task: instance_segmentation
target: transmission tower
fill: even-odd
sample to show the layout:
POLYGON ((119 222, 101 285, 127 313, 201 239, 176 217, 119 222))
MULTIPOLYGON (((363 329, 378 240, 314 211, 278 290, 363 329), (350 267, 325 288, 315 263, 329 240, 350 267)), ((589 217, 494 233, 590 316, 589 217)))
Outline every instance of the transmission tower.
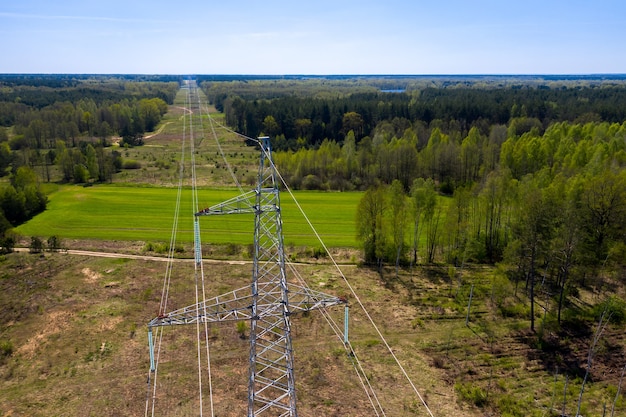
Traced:
MULTIPOLYGON (((154 370, 154 349, 152 343, 152 327, 240 320, 250 320, 249 380, 248 385, 248 416, 297 416, 294 370, 294 359, 291 336, 291 316, 297 313, 348 303, 345 298, 332 296, 298 285, 287 282, 277 170, 273 164, 269 137, 260 137, 259 141, 261 152, 257 186, 254 190, 201 211, 195 214, 196 234, 199 234, 198 218, 204 216, 236 214, 254 214, 254 248, 252 278, 251 285, 171 312, 162 314, 148 323, 151 358, 151 369, 154 370)), ((201 262, 201 249, 196 245, 195 263, 201 262)))

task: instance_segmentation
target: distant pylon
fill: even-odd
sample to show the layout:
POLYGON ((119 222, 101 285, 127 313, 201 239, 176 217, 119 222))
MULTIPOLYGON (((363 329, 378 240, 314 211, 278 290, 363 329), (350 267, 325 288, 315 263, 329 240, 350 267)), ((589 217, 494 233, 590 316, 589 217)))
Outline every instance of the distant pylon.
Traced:
MULTIPOLYGON (((148 323, 151 341, 151 327, 234 320, 250 320, 250 339, 248 401, 248 417, 259 416, 297 416, 294 370, 294 359, 291 336, 291 315, 299 312, 348 303, 344 298, 329 295, 287 282, 279 191, 276 168, 273 164, 269 137, 260 137, 259 141, 261 152, 257 186, 254 190, 196 213, 196 221, 199 216, 251 213, 255 214, 253 268, 251 285, 159 316, 148 323)), ((196 263, 201 261, 196 254, 196 263)), ((201 248, 196 248, 197 255, 201 248)))

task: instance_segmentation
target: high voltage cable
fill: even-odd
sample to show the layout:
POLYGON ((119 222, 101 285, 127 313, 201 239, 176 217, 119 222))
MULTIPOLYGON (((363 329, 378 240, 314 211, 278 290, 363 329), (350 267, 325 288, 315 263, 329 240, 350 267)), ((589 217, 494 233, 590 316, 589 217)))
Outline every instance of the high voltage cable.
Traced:
MULTIPOLYGON (((196 290, 196 297, 197 315, 200 316, 200 313, 198 277, 200 277, 200 283, 202 295, 203 307, 202 314, 206 317, 207 313, 206 308, 206 295, 204 271, 202 261, 199 222, 194 214, 194 270, 196 290)), ((198 213, 197 179, 196 174, 195 151, 195 139, 193 129, 193 115, 192 115, 190 148, 191 154, 192 190, 192 207, 193 213, 198 213)), ((210 361, 210 350, 208 336, 208 323, 204 320, 205 347, 206 351, 210 406, 211 416, 214 416, 212 385, 212 379, 210 361)), ((200 324, 199 320, 196 324, 197 334, 198 369, 200 416, 203 416, 202 377, 200 324)), ((199 96, 197 91, 197 87, 194 87, 194 92, 197 100, 200 125, 202 131, 202 114, 199 96)))
MULTIPOLYGON (((343 344, 347 354, 350 358, 358 378, 376 415, 377 416, 386 415, 375 391, 371 385, 368 379, 360 361, 352 347, 351 342, 344 343, 345 339, 340 327, 325 308, 320 309, 322 315, 331 329, 343 344)), ((306 282, 295 268, 292 263, 286 263, 300 284, 304 287, 308 287, 306 282)))
MULTIPOLYGON (((195 165, 194 113, 191 109, 191 91, 189 89, 186 97, 186 108, 190 110, 183 119, 183 135, 179 176, 179 183, 173 225, 168 254, 168 261, 165 274, 160 305, 159 314, 165 314, 169 293, 177 232, 180 214, 180 204, 182 188, 184 179, 185 145, 187 135, 189 138, 191 159, 192 207, 193 213, 197 212, 198 208, 197 186, 195 165)), ((206 300, 206 293, 204 271, 202 262, 199 226, 194 215, 194 246, 195 260, 196 304, 198 305, 201 291, 203 300, 206 300)), ((148 388, 145 415, 147 417, 150 410, 150 403, 151 373, 154 374, 153 382, 151 415, 155 416, 156 406, 156 398, 158 367, 162 345, 163 329, 157 328, 156 334, 157 346, 154 369, 148 374, 148 388)), ((210 359, 210 350, 208 340, 208 325, 205 321, 204 327, 208 377, 211 416, 214 416, 210 359)), ((200 339, 200 328, 198 322, 197 327, 198 372, 200 416, 203 415, 201 347, 200 339)))
MULTIPOLYGON (((178 228, 178 224, 180 212, 180 205, 184 176, 185 153, 187 130, 187 118, 183 118, 183 131, 181 149, 181 157, 179 165, 179 179, 172 230, 170 238, 166 269, 164 278, 159 310, 159 315, 165 313, 167 306, 173 264, 174 250, 178 228)), ((156 393, 157 384, 158 366, 160 357, 162 342, 163 329, 157 328, 156 339, 157 350, 155 360, 155 369, 149 371, 148 380, 148 390, 146 404, 145 416, 148 416, 150 401, 150 373, 154 372, 154 382, 151 412, 152 417, 155 413, 156 393)), ((187 106, 189 101, 188 93, 185 99, 187 106)))
MULTIPOLYGON (((195 174, 196 176, 195 167, 195 138, 193 134, 193 112, 192 110, 190 126, 190 142, 192 189, 192 211, 195 212, 196 206, 196 197, 194 192, 196 181, 195 174)), ((202 365, 201 360, 200 331, 200 321, 196 322, 197 340, 196 339, 197 351, 198 379, 199 401, 199 412, 201 417, 203 416, 202 382, 202 365)), ((199 308, 199 296, 198 273, 198 268, 197 257, 194 266, 195 294, 195 300, 197 308, 199 308)), ((196 244, 197 237, 195 233, 195 226, 194 229, 194 252, 198 251, 196 244)), ((196 314, 200 314, 199 309, 196 314)))
MULTIPOLYGON (((323 241, 306 214, 295 197, 282 176, 275 166, 274 167, 281 181, 311 228, 331 260, 333 264, 340 273, 342 278, 348 287, 351 293, 364 312, 366 316, 389 352, 418 397, 431 417, 435 417, 432 412, 419 392, 408 374, 391 348, 387 341, 360 299, 353 288, 339 267, 334 258, 323 241)), ((269 162, 273 164, 273 160, 269 162)))
MULTIPOLYGON (((206 302, 206 291, 201 242, 199 220, 195 215, 199 210, 198 203, 198 195, 195 171, 195 152, 192 152, 192 156, 194 169, 193 182, 194 205, 193 209, 194 215, 194 240, 196 247, 197 258, 195 263, 196 267, 200 267, 200 272, 202 279, 203 315, 207 317, 206 302)), ((214 416, 213 389, 212 380, 209 339, 208 322, 204 321, 205 346, 207 361, 207 368, 209 387, 209 393, 211 416, 214 416)), ((204 130, 202 120, 202 109, 199 94, 197 94, 199 113, 200 127, 201 127, 203 136, 204 136, 204 130)), ((197 92, 197 88, 194 90, 197 92)))
MULTIPOLYGON (((342 278, 353 296, 363 311, 385 346, 390 355, 394 358, 394 360, 409 383, 415 393, 431 417, 434 417, 433 413, 406 371, 403 365, 402 365, 373 319, 356 293, 354 289, 345 276, 324 242, 299 203, 279 171, 270 158, 268 158, 279 178, 303 216, 325 251, 328 255, 336 269, 338 270, 342 278)), ((247 138, 249 139, 258 143, 258 140, 251 138, 247 138)))
MULTIPOLYGON (((218 149, 227 168, 234 182, 242 195, 244 191, 233 170, 225 155, 214 127, 214 123, 215 123, 209 113, 208 108, 205 108, 206 113, 209 121, 210 127, 218 149)), ((202 112, 202 106, 201 109, 202 112)))
MULTIPOLYGON (((375 391, 369 381, 358 357, 354 351, 351 344, 349 342, 343 346, 350 358, 360 383, 377 417, 386 415, 375 391)), ((229 164, 221 147, 216 133, 214 128, 213 123, 223 126, 212 120, 207 108, 206 112, 210 122, 211 128, 219 150, 241 193, 244 192, 231 169, 229 164)), ((326 309, 322 308, 321 311, 323 316, 331 329, 335 334, 339 340, 343 342, 343 337, 340 328, 326 309)), ((302 286, 308 288, 307 284, 299 273, 291 263, 287 263, 296 278, 302 286)), ((238 135, 244 137, 243 135, 238 135)))
MULTIPOLYGON (((386 340, 383 335, 330 252, 273 162, 271 158, 267 157, 273 168, 320 243, 336 268, 355 299, 389 352, 430 416, 435 417, 413 382, 386 340)), ((377 416, 385 414, 383 409, 349 340, 344 346, 353 359, 353 363, 359 379, 377 416)), ((202 300, 206 300, 205 281, 202 258, 199 228, 197 217, 194 221, 194 247, 196 286, 196 305, 199 306, 200 290, 198 278, 201 279, 202 300)), ((222 149, 214 127, 214 123, 218 126, 241 137, 258 143, 258 140, 238 133, 213 120, 209 113, 207 107, 206 111, 210 124, 211 130, 220 153, 235 183, 241 192, 243 191, 222 149)), ((192 196, 194 214, 198 211, 198 203, 195 166, 195 151, 193 133, 193 110, 189 116, 191 158, 192 196)), ((203 415, 201 350, 200 343, 200 326, 197 322, 198 369, 200 416, 203 415)), ((207 322, 205 320, 205 341, 209 382, 209 395, 211 403, 211 415, 214 415, 213 405, 210 357, 207 322)), ((156 395, 158 360, 160 355, 163 330, 157 330, 158 347, 154 372, 154 392, 152 402, 152 416, 154 414, 156 395)), ((168 261, 159 315, 165 311, 171 276, 171 265, 168 261)), ((184 157, 181 157, 181 166, 174 227, 177 228, 180 196, 182 185, 184 157)), ((340 328, 323 308, 322 313, 333 331, 341 340, 341 332, 340 328)), ((200 122, 200 129, 204 135, 204 127, 202 123, 202 106, 196 87, 194 87, 198 103, 200 122)), ((170 244, 170 252, 167 257, 172 256, 176 233, 173 229, 170 244)), ((187 123, 183 123, 183 151, 184 156, 186 129, 187 123)), ((188 87, 187 98, 188 107, 191 107, 190 96, 192 87, 188 87)), ((149 397, 146 402, 146 416, 148 416, 149 397)), ((303 280, 296 272, 296 278, 303 280)), ((147 380, 150 387, 150 373, 147 380)), ((206 310, 206 302, 202 303, 206 310)), ((207 316, 205 310, 202 315, 207 316)), ((200 310, 196 314, 201 315, 200 310)))

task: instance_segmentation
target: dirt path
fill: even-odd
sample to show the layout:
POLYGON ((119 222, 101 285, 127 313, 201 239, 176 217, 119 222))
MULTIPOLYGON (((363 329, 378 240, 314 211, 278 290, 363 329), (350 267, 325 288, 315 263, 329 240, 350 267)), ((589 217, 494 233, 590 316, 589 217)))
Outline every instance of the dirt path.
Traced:
MULTIPOLYGON (((167 262, 171 260, 166 257, 153 256, 147 255, 140 255, 120 253, 79 250, 69 249, 61 252, 63 253, 73 255, 99 257, 123 259, 131 259, 151 261, 167 262)), ((203 259, 203 262, 208 263, 215 263, 235 265, 242 265, 251 263, 252 261, 221 260, 211 259, 203 259)), ((172 262, 192 262, 195 260, 191 258, 173 258, 172 262)), ((19 247, 21 248, 14 248, 14 252, 30 252, 29 248, 19 247)))
POLYGON ((150 135, 145 136, 144 139, 149 139, 160 134, 167 125, 172 123, 173 122, 169 121, 160 126, 160 127, 157 131, 150 135))

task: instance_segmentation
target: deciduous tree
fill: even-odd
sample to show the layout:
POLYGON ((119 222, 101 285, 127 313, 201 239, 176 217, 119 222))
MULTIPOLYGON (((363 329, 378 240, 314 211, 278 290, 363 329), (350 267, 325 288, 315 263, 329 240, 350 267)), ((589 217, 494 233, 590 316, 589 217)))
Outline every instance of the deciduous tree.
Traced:
POLYGON ((357 210, 357 229, 358 237, 363 243, 365 258, 365 262, 371 264, 375 264, 381 269, 386 246, 386 236, 384 224, 384 216, 386 208, 386 200, 385 189, 379 186, 367 190, 360 201, 357 210))
POLYGON ((423 221, 428 213, 434 212, 434 207, 436 203, 436 194, 434 182, 430 179, 417 178, 413 183, 410 192, 411 200, 410 209, 413 225, 412 252, 412 264, 416 264, 418 260, 418 250, 423 221))
POLYGON ((538 263, 547 256, 548 246, 553 235, 555 215, 553 211, 556 207, 551 195, 539 189, 534 181, 528 180, 521 185, 518 202, 520 210, 519 216, 514 226, 514 236, 519 242, 517 255, 523 263, 521 268, 525 274, 530 303, 530 330, 535 331, 535 287, 538 263))
POLYGON ((395 254, 396 279, 398 277, 400 262, 404 255, 405 247, 405 235, 407 216, 406 205, 407 207, 406 195, 402 183, 398 180, 394 180, 389 188, 388 192, 390 216, 391 229, 395 254))

